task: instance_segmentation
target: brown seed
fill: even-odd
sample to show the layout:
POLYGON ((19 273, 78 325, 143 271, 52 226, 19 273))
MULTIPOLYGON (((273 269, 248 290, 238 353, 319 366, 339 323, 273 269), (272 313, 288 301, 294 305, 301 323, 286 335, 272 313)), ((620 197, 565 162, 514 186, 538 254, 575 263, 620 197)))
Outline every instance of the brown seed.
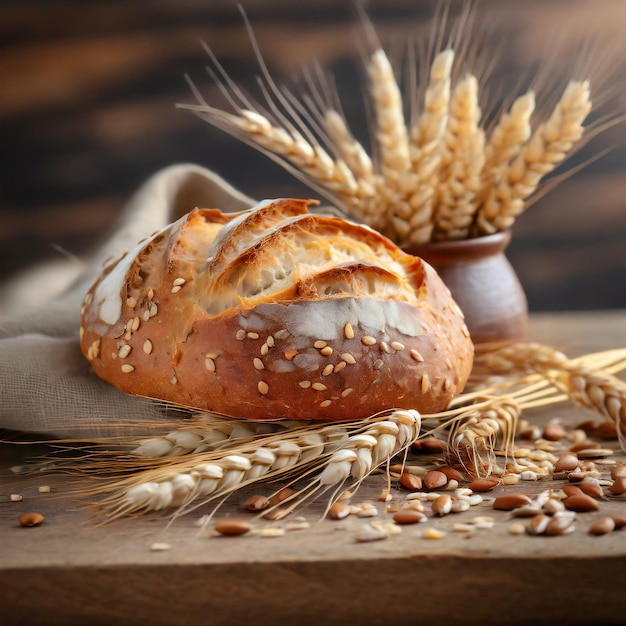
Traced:
POLYGON ((403 472, 400 476, 400 484, 410 491, 418 491, 422 489, 423 482, 422 478, 414 474, 407 472, 403 472))
POLYGON ((348 504, 341 502, 335 502, 330 508, 328 512, 329 519, 338 520, 346 518, 350 513, 350 507, 348 504))
POLYGON ((596 459, 605 458, 613 455, 613 451, 609 449, 604 448, 592 447, 578 450, 577 454, 580 459, 596 459))
POLYGON ((448 466, 437 467, 437 470, 445 474, 448 480, 455 480, 459 482, 465 481, 464 475, 458 470, 452 467, 448 466))
POLYGON ((615 423, 607 420, 599 424, 595 429, 594 436, 604 439, 617 439, 617 428, 615 423))
POLYGON ((431 506, 433 514, 440 516, 446 515, 451 512, 452 502, 452 498, 448 495, 440 495, 437 499, 433 501, 431 506))
POLYGON ((588 495, 583 494, 581 495, 576 495, 570 496, 563 500, 563 503, 568 510, 579 512, 586 512, 598 510, 599 506, 597 501, 588 495))
POLYGON ((260 495, 252 495, 244 501, 244 506, 247 510, 252 511, 257 511, 266 509, 269 505, 269 500, 266 496, 260 495))
POLYGON ((615 522, 613 518, 608 516, 604 516, 597 520, 590 526, 588 530, 589 534, 598 536, 608 534, 612 532, 616 527, 615 522))
POLYGON ((619 478, 626 477, 626 465, 621 465, 613 467, 610 474, 612 479, 615 480, 619 478))
POLYGON ((583 481, 587 477, 597 477, 599 473, 594 470, 590 471, 585 471, 573 472, 569 473, 567 477, 570 482, 575 483, 579 483, 583 481))
POLYGON ((41 525, 45 519, 43 515, 39 513, 34 512, 31 512, 20 515, 18 518, 19 524, 23 527, 33 527, 41 525))
POLYGON ((402 509, 394 514, 392 520, 398 524, 413 524, 421 522, 426 519, 426 515, 420 511, 409 509, 402 509))
POLYGON ((579 489, 585 494, 594 498, 601 498, 604 494, 602 487, 598 484, 586 482, 584 481, 578 484, 579 489))
POLYGON ((572 485, 568 484, 563 486, 563 491, 568 497, 570 496, 583 495, 583 493, 581 489, 576 485, 572 485))
POLYGON ((465 486, 475 492, 486 492, 491 490, 498 485, 498 480, 494 479, 475 479, 465 486))
POLYGON ((274 494, 269 498, 269 502, 270 506, 274 506, 284 501, 292 496, 295 492, 294 490, 288 487, 285 487, 274 494))
POLYGON ((543 438, 549 441, 559 441, 567 436, 567 431, 561 424, 557 423, 552 423, 545 426, 543 433, 543 438))
POLYGON ((578 465, 578 456, 574 453, 566 453, 558 458, 554 466, 554 471, 557 472, 571 471, 575 469, 578 465))
POLYGON ((425 488, 431 490, 435 489, 439 489, 443 487, 447 484, 448 480, 447 476, 443 473, 437 470, 430 470, 424 475, 423 480, 423 484, 425 488))
POLYGON ((435 453, 445 451, 446 447, 445 443, 440 441, 435 437, 429 436, 431 437, 426 437, 417 441, 412 444, 412 449, 416 451, 429 452, 433 452, 435 453))
POLYGON ((626 477, 619 477, 614 480, 612 485, 607 490, 613 495, 621 495, 626 493, 626 477))
POLYGON ((528 506, 531 504, 531 500, 527 495, 519 493, 512 493, 496 497, 493 503, 493 508, 499 510, 512 510, 524 506, 528 506))
POLYGON ((585 440, 570 447, 570 451, 576 453, 581 450, 586 450, 594 448, 599 448, 599 444, 593 444, 585 440))
POLYGON ((573 531, 573 520, 574 519, 562 516, 557 517, 552 517, 546 527, 543 534, 550 536, 559 536, 573 531))
POLYGON ((247 533, 251 527, 249 523, 245 521, 224 519, 217 522, 214 527, 214 530, 222 535, 231 536, 241 535, 247 533))
POLYGON ((615 524, 615 529, 618 530, 622 529, 622 528, 626 527, 626 515, 617 514, 613 514, 611 517, 613 520, 615 524))

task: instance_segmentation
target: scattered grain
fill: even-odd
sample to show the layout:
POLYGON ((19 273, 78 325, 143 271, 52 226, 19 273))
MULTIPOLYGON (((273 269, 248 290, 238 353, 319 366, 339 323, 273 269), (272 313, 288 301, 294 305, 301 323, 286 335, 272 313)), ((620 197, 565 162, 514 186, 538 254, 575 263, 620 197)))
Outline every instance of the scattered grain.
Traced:
POLYGON ((443 487, 447 484, 448 480, 447 476, 444 473, 437 470, 430 470, 424 475, 423 480, 423 487, 430 490, 435 489, 439 489, 443 487))
POLYGON ((613 518, 608 516, 604 516, 592 523, 588 530, 588 534, 599 536, 611 533, 617 527, 613 518))
POLYGON ((445 537, 446 533, 444 531, 430 527, 426 528, 422 534, 423 539, 435 540, 439 540, 445 537))
POLYGON ((157 552, 165 551, 170 550, 172 546, 170 544, 163 542, 155 542, 150 545, 150 551, 157 552))
POLYGON ((493 508, 499 510, 505 510, 509 511, 521 507, 531 505, 531 500, 527 495, 519 493, 511 493, 496 497, 493 503, 493 508))
POLYGON ((407 471, 403 471, 400 476, 400 484, 410 491, 417 491, 421 490, 423 485, 422 478, 407 471))
POLYGON ((268 527, 260 530, 258 535, 263 538, 275 538, 284 536, 286 531, 282 528, 276 527, 268 527))
POLYGON ((417 510, 409 509, 402 509, 393 514, 393 521, 397 523, 402 525, 420 523, 426 521, 427 517, 423 512, 417 510))
POLYGON ((214 528, 215 531, 222 535, 233 536, 245 534, 251 529, 251 525, 247 522, 242 520, 234 520, 224 519, 226 520, 221 520, 215 523, 214 528))
POLYGON ((43 515, 39 513, 35 512, 31 512, 20 515, 18 518, 18 521, 21 527, 33 527, 41 525, 45 519, 43 515))
POLYGON ((247 510, 252 511, 257 511, 264 510, 269 507, 270 501, 266 496, 260 495, 252 495, 244 501, 244 506, 247 510))
POLYGON ((578 512, 588 512, 598 510, 599 506, 597 501, 591 497, 584 494, 569 496, 562 501, 567 510, 578 512))
POLYGON ((486 492, 491 490, 498 485, 499 481, 494 479, 476 479, 467 484, 467 488, 474 492, 486 492))

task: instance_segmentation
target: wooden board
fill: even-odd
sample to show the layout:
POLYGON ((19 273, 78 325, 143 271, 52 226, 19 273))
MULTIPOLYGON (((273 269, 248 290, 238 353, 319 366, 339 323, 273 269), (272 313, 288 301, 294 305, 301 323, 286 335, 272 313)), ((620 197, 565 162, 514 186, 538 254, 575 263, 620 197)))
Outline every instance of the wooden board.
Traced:
MULTIPOLYGON (((428 525, 448 532, 441 541, 421 538, 424 525, 406 526, 401 534, 379 542, 355 543, 353 530, 366 520, 320 521, 321 502, 300 511, 311 526, 273 539, 250 535, 234 538, 205 536, 196 525, 202 510, 171 522, 161 517, 127 519, 101 527, 68 496, 72 483, 66 476, 11 477, 6 469, 38 449, 5 444, 0 449, 2 464, 0 500, 0 624, 185 624, 472 624, 587 623, 618 624, 626 623, 626 596, 623 592, 623 575, 626 570, 626 530, 601 537, 588 536, 585 529, 601 514, 626 511, 625 499, 602 502, 601 513, 579 514, 576 533, 556 538, 509 535, 510 513, 495 511, 487 500, 468 512, 429 521, 428 525), (452 525, 480 514, 495 517, 495 527, 468 534, 452 532, 452 525), (16 516, 28 510, 37 510, 47 517, 42 527, 19 528, 16 516), (166 542, 172 549, 156 552, 149 548, 156 542, 166 542), (23 502, 9 502, 10 493, 21 493, 23 502), (38 493, 39 485, 51 485, 52 493, 38 493)), ((534 316, 529 337, 549 342, 576 354, 626 345, 626 314, 621 313, 534 316)), ((534 415, 533 422, 558 416, 577 424, 585 415, 564 405, 534 415)), ((366 481, 356 500, 376 499, 386 480, 379 474, 366 481)), ((244 516, 240 504, 250 490, 223 506, 219 516, 244 516)), ((553 484, 544 480, 506 488, 525 493, 537 492, 553 484)), ((285 526, 285 522, 258 522, 258 526, 285 526)), ((394 490, 394 500, 404 495, 394 490)))

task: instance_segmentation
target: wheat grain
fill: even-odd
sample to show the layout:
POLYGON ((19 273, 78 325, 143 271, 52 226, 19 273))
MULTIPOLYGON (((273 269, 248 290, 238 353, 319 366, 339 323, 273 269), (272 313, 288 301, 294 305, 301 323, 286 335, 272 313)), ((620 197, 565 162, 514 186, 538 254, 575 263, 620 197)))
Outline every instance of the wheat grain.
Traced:
POLYGON ((436 209, 434 213, 434 239, 462 239, 468 237, 478 204, 477 195, 481 185, 480 177, 484 162, 484 131, 480 126, 481 110, 478 104, 478 82, 475 76, 468 75, 458 83, 453 92, 450 102, 450 112, 444 140, 444 146, 437 190, 436 209))
POLYGON ((589 81, 569 83, 556 107, 547 121, 538 127, 528 143, 522 149, 517 157, 503 172, 500 182, 493 186, 483 204, 478 211, 476 224, 477 234, 488 234, 510 228, 516 218, 524 209, 524 200, 534 192, 542 178, 564 160, 574 144, 581 139, 584 131, 583 123, 591 108, 589 81))

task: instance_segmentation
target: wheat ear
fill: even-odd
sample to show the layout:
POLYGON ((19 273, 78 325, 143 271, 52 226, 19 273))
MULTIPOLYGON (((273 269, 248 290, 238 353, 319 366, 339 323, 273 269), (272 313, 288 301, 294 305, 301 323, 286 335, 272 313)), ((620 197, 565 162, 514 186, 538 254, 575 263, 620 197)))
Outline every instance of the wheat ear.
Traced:
POLYGON ((517 424, 521 410, 520 406, 514 399, 507 397, 493 399, 478 409, 470 408, 454 420, 448 434, 448 454, 452 460, 460 462, 470 475, 483 476, 491 474, 495 465, 495 451, 500 448, 506 456, 512 453, 517 424))
POLYGON ((303 476, 321 470, 305 491, 310 495, 320 489, 324 490, 341 483, 350 477, 359 482, 374 469, 414 441, 419 435, 421 424, 420 415, 415 411, 393 411, 390 415, 357 422, 346 427, 330 426, 302 426, 278 435, 270 434, 222 451, 200 453, 170 461, 166 466, 145 471, 103 488, 116 492, 102 501, 100 505, 112 519, 124 515, 175 508, 184 511, 191 507, 223 497, 242 486, 266 479, 289 475, 303 476))
POLYGON ((481 110, 478 103, 478 82, 475 76, 468 75, 458 83, 453 92, 450 103, 450 112, 444 142, 445 146, 441 164, 440 179, 437 189, 437 199, 434 217, 434 239, 462 239, 468 237, 478 204, 477 195, 481 186, 481 174, 484 162, 484 131, 480 126, 481 110))
POLYGON ((516 217, 524 211, 524 202, 536 189, 541 179, 563 161, 574 144, 581 139, 584 131, 583 123, 591 109, 589 81, 569 83, 555 109, 547 121, 538 127, 528 143, 522 149, 519 154, 505 170, 499 183, 493 186, 477 214, 476 228, 478 234, 489 234, 510 228, 516 217))
POLYGON ((599 413, 616 424, 621 447, 626 451, 626 383, 607 370, 596 369, 587 364, 591 360, 587 357, 571 360, 563 353, 540 344, 528 343, 507 347, 485 356, 485 363, 494 369, 523 369, 538 372, 560 390, 567 394, 580 405, 599 413))
POLYGON ((381 179, 377 187, 378 199, 385 213, 382 230, 394 240, 401 242, 406 240, 410 231, 409 223, 413 210, 406 198, 407 190, 416 186, 416 176, 411 167, 409 148, 409 136, 404 114, 402 95, 388 58, 383 49, 378 49, 373 54, 367 67, 371 97, 374 109, 376 129, 375 135, 379 151, 381 179))
POLYGON ((431 239, 433 226, 432 220, 437 176, 441 158, 441 147, 448 118, 450 95, 450 75, 454 57, 453 50, 445 50, 436 55, 430 69, 429 80, 424 99, 424 109, 415 125, 411 128, 409 149, 412 169, 414 176, 408 178, 405 187, 405 192, 412 210, 409 218, 404 243, 415 245, 423 244, 431 239))

